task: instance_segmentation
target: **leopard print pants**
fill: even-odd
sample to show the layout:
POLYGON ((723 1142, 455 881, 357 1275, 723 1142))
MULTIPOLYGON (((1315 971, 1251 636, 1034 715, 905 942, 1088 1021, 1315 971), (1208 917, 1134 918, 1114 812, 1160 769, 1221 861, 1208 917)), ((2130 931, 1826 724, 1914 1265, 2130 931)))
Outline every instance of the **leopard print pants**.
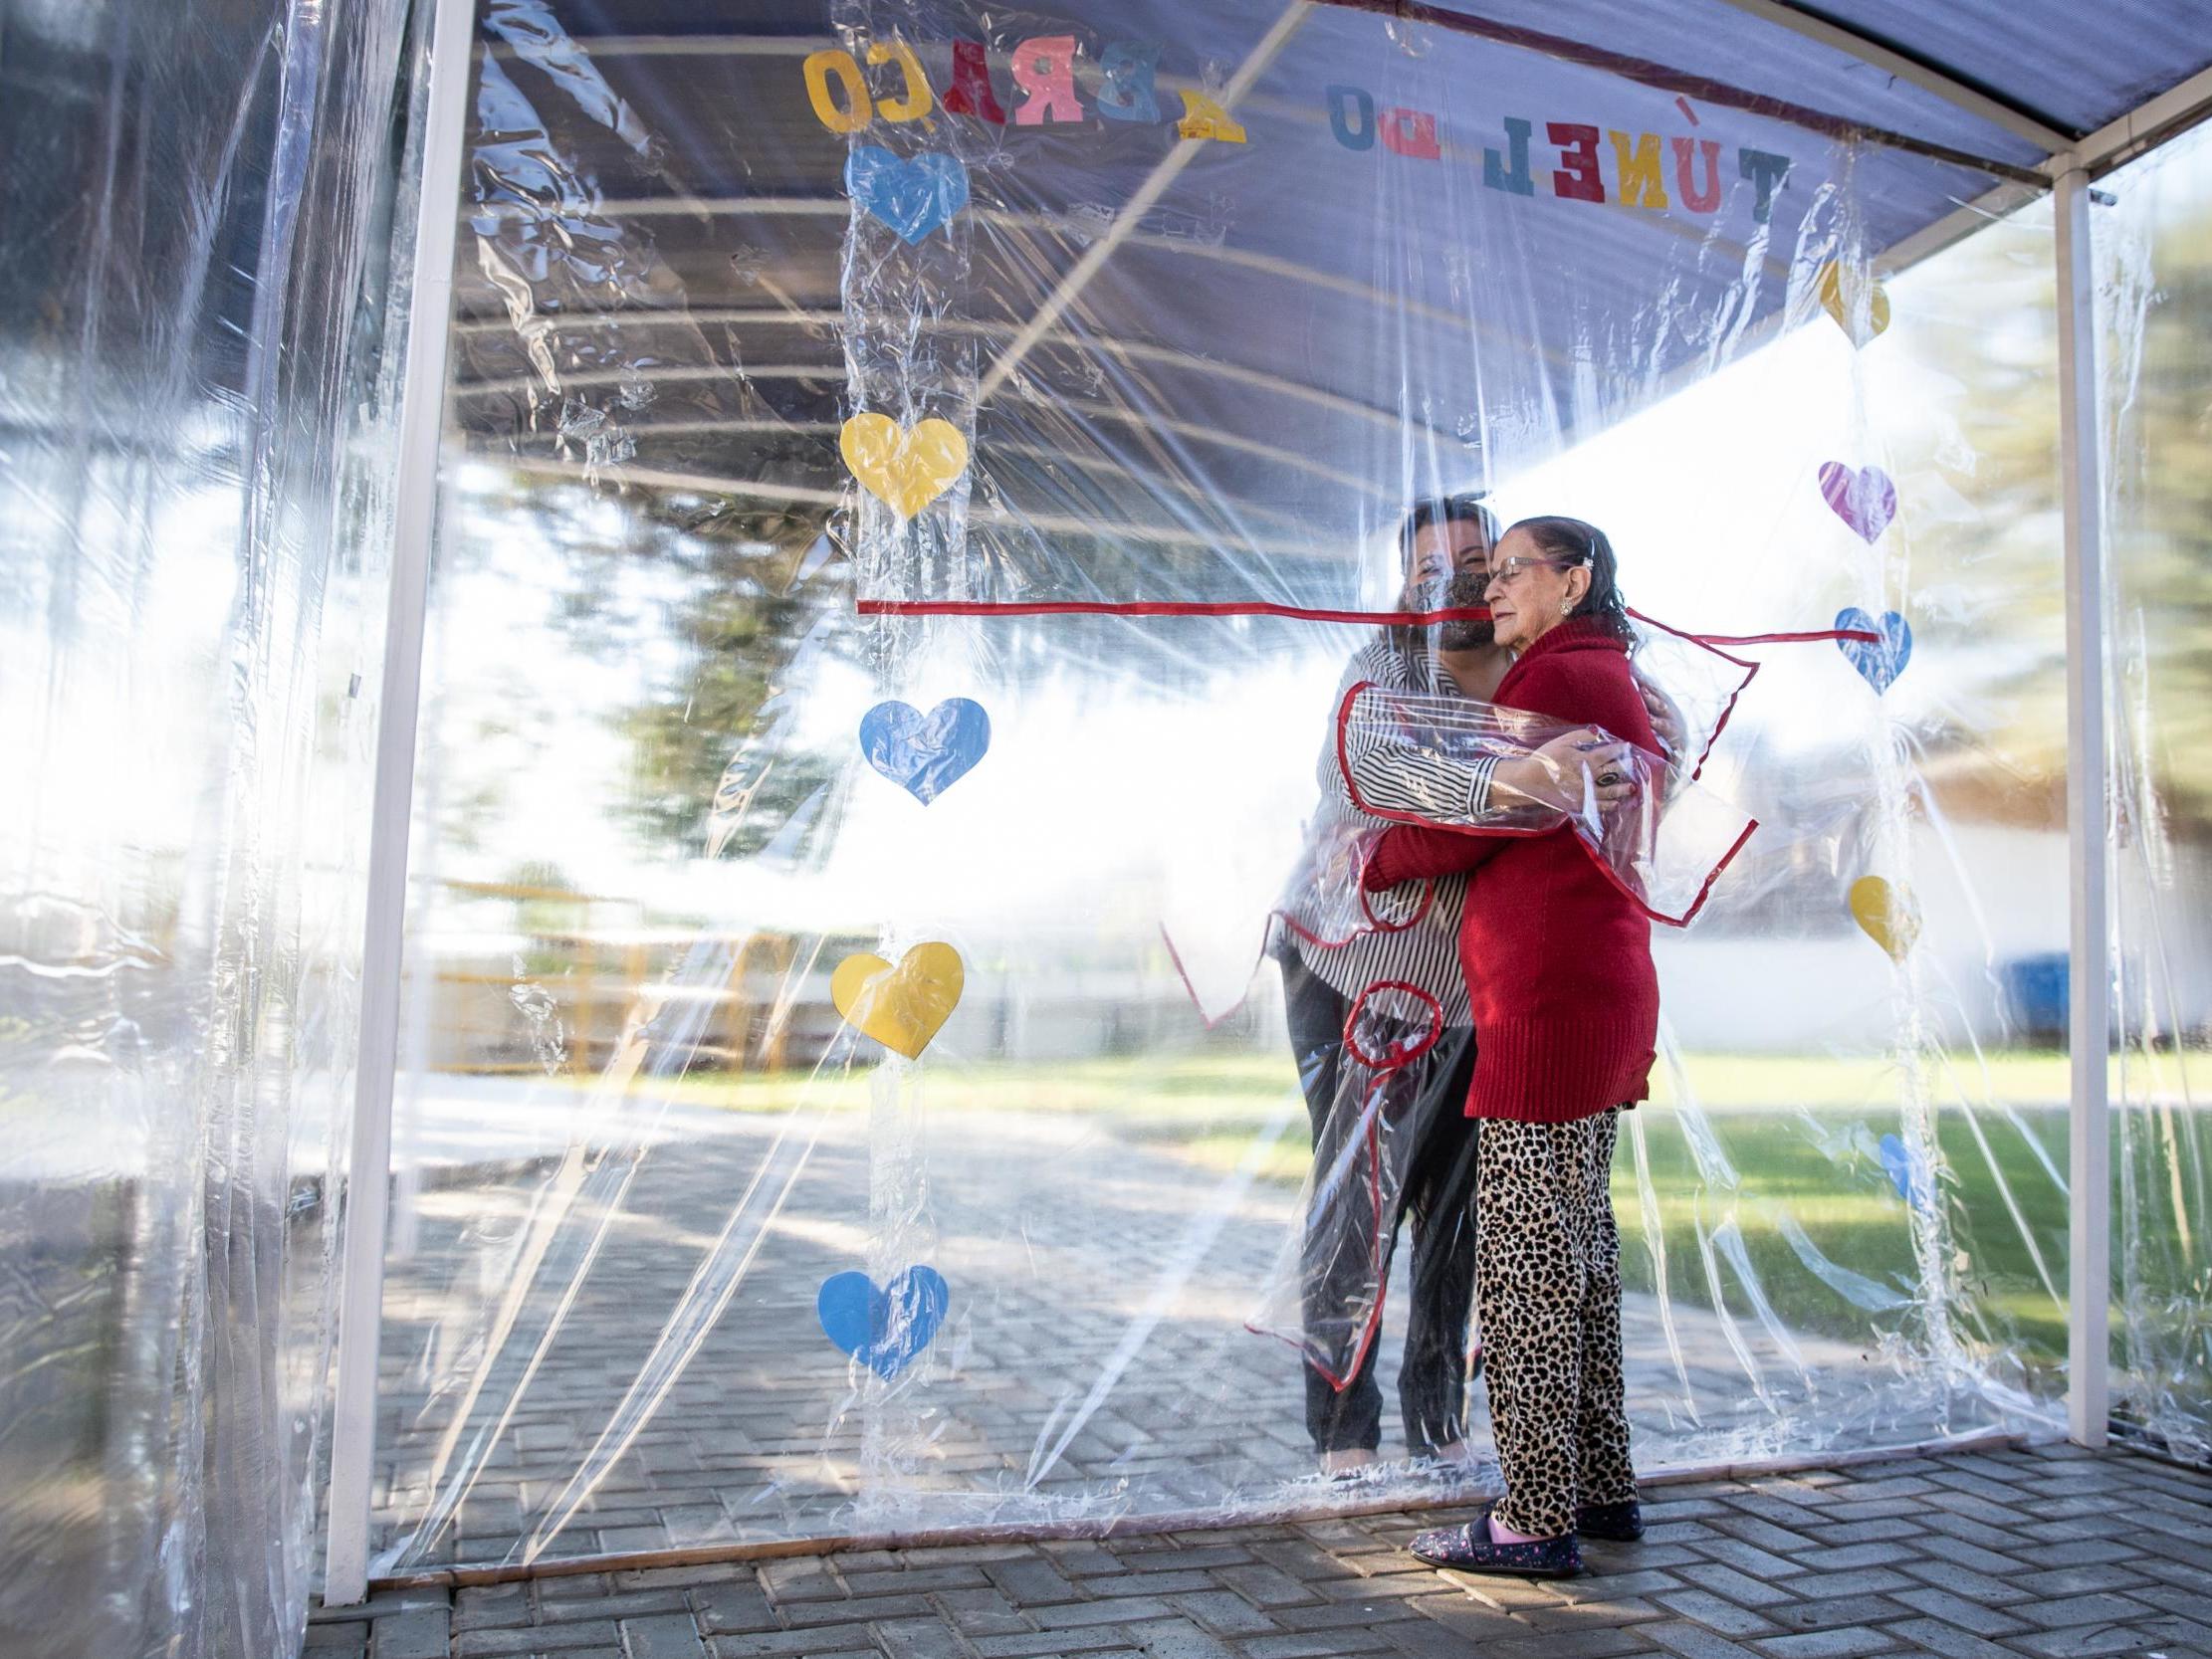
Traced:
POLYGON ((1489 1409, 1507 1494, 1494 1512, 1502 1528, 1546 1539, 1575 1531, 1577 1506, 1623 1502, 1636 1496, 1624 1395, 1618 1231, 1610 1197, 1610 1171, 1618 1136, 1618 1110, 1554 1125, 1481 1119, 1477 1167, 1476 1264, 1489 1409))

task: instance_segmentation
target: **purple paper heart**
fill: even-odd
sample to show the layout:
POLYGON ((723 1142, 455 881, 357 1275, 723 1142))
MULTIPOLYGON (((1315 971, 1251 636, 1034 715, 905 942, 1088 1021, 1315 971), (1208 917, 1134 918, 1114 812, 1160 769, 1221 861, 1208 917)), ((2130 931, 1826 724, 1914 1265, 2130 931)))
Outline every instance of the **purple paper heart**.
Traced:
POLYGON ((1871 466, 1857 471, 1842 462, 1830 461, 1820 469, 1822 495, 1833 511, 1868 543, 1876 542, 1896 515, 1897 499, 1894 484, 1880 469, 1871 466))

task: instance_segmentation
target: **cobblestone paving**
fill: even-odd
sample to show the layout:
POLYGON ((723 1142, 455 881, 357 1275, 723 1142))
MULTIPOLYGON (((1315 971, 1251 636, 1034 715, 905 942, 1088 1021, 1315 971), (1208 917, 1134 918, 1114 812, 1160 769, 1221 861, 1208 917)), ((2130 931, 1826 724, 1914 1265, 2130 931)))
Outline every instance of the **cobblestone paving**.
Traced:
MULTIPOLYGON (((380 1409, 379 1548, 411 1534, 441 1494, 454 1501, 401 1566, 501 1562, 528 1546, 553 1557, 1108 1513, 1179 1514, 1264 1501, 1313 1474, 1295 1352, 1243 1329, 1297 1207, 1296 1188, 1236 1177, 1124 1135, 1109 1116, 961 1113, 940 1116, 904 1159, 879 1156, 885 1127, 856 1112, 820 1124, 802 1174, 690 1360, 623 1448, 579 1494, 573 1480, 700 1277, 779 1123, 767 1117, 702 1113, 637 1168, 575 1298, 523 1381, 567 1275, 549 1266, 513 1308, 513 1331, 490 1361, 484 1340, 530 1232, 553 1206, 544 1172, 477 1178, 424 1195, 417 1252, 388 1273, 380 1409), (867 1265, 883 1230, 903 1227, 911 1255, 940 1267, 954 1288, 946 1329, 891 1388, 854 1374, 815 1322, 814 1290, 829 1273, 867 1265), (885 1221, 886 1205, 921 1221, 885 1221)), ((1632 1295, 1626 1313, 1631 1409, 1645 1466, 1723 1463, 1824 1442, 1913 1444, 1991 1423, 1985 1409, 1946 1401, 1878 1348, 1792 1331, 1740 1304, 1732 1317, 1632 1295)), ((1400 1287, 1379 1347, 1387 1457, 1403 1455, 1395 1388, 1404 1297, 1400 1287)), ((597 1213, 575 1200, 545 1256, 577 1255, 597 1213)))
POLYGON ((547 1578, 492 1587, 383 1593, 364 1608, 316 1615, 305 1652, 313 1659, 1010 1659, 1078 1654, 1094 1659, 1319 1659, 1357 1655, 1507 1659, 1858 1659, 1864 1655, 1934 1654, 1949 1659, 2069 1659, 2110 1655, 2212 1657, 2212 1479, 2128 1454, 2090 1455, 2062 1445, 1651 1489, 1645 1543, 1589 1546, 1585 1577, 1550 1585, 1452 1574, 1423 1567, 1402 1547, 1438 1512, 1147 1537, 916 1550, 547 1578))

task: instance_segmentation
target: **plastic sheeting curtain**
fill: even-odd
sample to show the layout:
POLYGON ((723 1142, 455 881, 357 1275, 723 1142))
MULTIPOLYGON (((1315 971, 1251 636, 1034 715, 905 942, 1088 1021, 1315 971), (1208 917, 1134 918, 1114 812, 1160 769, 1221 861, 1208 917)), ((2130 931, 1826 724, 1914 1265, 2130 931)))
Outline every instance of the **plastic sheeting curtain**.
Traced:
POLYGON ((2212 1247, 2203 1233, 2212 1204, 2212 1138, 2201 1103, 2207 1034, 2212 1031, 2206 894, 2212 886, 2212 807, 2204 774, 2206 626, 2212 591, 2207 565, 2206 388, 2212 372, 2212 135, 2199 131, 2110 178, 2111 204, 2095 209, 2110 452, 2109 627, 2113 704, 2112 923, 2119 1052, 2114 1076, 2113 1415, 2119 1432, 2191 1461, 2212 1459, 2212 1247))
MULTIPOLYGON (((1318 1075, 1351 1093, 1414 1060, 1406 995, 1318 1038, 1357 1063, 1315 1068, 1285 1029, 1285 891, 1341 790, 1340 696, 1391 651, 1431 676, 1442 572, 1409 570, 1400 525, 1416 501, 1480 488, 1501 518, 1570 513, 1612 535, 1655 678, 1696 728, 1700 794, 1759 822, 1687 932, 1659 931, 1663 1021, 1653 1102, 1626 1117, 1614 1194, 1625 1232, 1631 1407, 1645 1464, 1891 1445, 2050 1420, 2065 1339, 2063 718, 2049 217, 2006 218, 1902 277, 1879 256, 1989 183, 1970 165, 1839 133, 1767 100, 1717 102, 1609 72, 1611 59, 1303 4, 1002 8, 850 4, 762 26, 647 0, 487 0, 475 76, 446 487, 430 631, 379 1431, 379 1563, 495 1562, 883 1530, 1247 1514, 1480 1485, 1400 1427, 1409 1271, 1364 1236, 1352 1254, 1375 1285, 1299 1327, 1307 1246, 1330 1179, 1360 1142, 1318 1075), (1353 1363, 1366 1346, 1383 1464, 1348 1487, 1315 1474, 1310 1352, 1353 1363), (1735 646, 1727 698, 1672 685, 1662 625, 1711 636, 1814 636, 1735 646)), ((1726 81, 1725 30, 1642 44, 1726 81)), ((1605 31, 1568 6, 1543 27, 1590 42, 1605 31)))
POLYGON ((388 539, 380 494, 390 452, 387 309, 403 5, 90 1, 10 6, 0 28, 6 90, 0 299, 0 1646, 12 1654, 271 1656, 298 1647, 312 1566, 338 1169, 350 1100, 367 787, 388 539))

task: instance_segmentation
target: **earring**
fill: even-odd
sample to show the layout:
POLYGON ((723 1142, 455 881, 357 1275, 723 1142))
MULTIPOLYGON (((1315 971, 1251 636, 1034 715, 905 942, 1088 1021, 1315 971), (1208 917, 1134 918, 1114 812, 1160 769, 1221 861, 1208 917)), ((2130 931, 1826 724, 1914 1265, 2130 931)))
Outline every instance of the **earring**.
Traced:
POLYGON ((1574 602, 1570 600, 1563 603, 1562 610, 1562 614, 1563 618, 1571 615, 1574 609, 1574 602))

